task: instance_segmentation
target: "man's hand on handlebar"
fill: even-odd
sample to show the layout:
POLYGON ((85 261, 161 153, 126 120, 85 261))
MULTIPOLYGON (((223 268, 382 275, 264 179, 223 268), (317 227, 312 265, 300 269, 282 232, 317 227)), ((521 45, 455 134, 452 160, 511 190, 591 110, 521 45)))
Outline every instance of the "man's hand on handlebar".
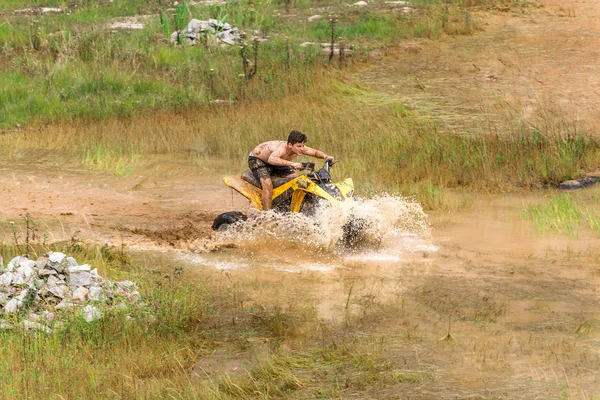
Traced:
POLYGON ((298 170, 302 170, 303 168, 303 167, 302 163, 299 163, 295 162, 297 163, 292 163, 291 166, 293 169, 298 170))

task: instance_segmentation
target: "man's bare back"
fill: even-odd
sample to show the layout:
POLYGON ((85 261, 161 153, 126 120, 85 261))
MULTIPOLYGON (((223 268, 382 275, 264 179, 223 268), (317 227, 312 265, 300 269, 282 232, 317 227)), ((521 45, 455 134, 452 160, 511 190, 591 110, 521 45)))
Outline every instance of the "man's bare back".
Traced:
POLYGON ((269 164, 276 165, 289 165, 292 163, 278 163, 279 159, 287 161, 290 161, 295 158, 298 154, 291 152, 287 152, 287 142, 275 140, 262 143, 258 145, 252 150, 252 154, 256 157, 260 159, 269 164), (271 157, 274 155, 276 157, 271 157))
POLYGON ((261 197, 263 210, 267 210, 271 208, 273 187, 271 179, 271 173, 275 173, 282 177, 289 178, 293 178, 297 176, 292 169, 300 170, 303 164, 291 161, 300 155, 333 160, 333 157, 327 155, 321 151, 307 147, 305 143, 307 139, 306 135, 298 131, 292 131, 289 136, 287 141, 268 141, 260 144, 253 149, 249 156, 248 164, 251 171, 260 182, 262 190, 261 197))

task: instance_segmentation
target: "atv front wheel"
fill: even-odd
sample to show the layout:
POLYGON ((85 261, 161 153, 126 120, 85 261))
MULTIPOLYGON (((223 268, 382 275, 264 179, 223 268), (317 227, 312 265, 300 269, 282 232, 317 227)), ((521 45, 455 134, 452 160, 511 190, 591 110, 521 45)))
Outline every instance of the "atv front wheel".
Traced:
POLYGON ((212 225, 212 229, 216 231, 224 231, 228 229, 230 225, 232 225, 240 221, 245 221, 247 218, 247 216, 240 212, 236 211, 229 212, 223 213, 216 217, 212 225))
POLYGON ((363 218, 353 218, 342 227, 343 231, 342 243, 347 248, 351 248, 355 249, 361 247, 361 245, 374 244, 378 244, 378 239, 368 238, 365 233, 372 223, 363 218))

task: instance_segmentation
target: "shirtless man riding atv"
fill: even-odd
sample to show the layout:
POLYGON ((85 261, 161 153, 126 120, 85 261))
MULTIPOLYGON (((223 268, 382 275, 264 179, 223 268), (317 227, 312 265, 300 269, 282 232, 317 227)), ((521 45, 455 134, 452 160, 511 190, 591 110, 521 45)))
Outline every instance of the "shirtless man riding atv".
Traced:
POLYGON ((271 176, 275 176, 287 178, 293 178, 297 176, 293 169, 297 170, 302 169, 302 163, 295 162, 291 161, 300 155, 308 155, 316 158, 329 159, 333 160, 333 157, 327 155, 321 151, 310 148, 306 146, 307 136, 299 131, 294 130, 288 136, 287 143, 283 141, 269 141, 260 144, 253 149, 249 156, 248 164, 251 171, 260 182, 262 190, 262 202, 263 210, 267 210, 271 208, 273 187, 271 176))

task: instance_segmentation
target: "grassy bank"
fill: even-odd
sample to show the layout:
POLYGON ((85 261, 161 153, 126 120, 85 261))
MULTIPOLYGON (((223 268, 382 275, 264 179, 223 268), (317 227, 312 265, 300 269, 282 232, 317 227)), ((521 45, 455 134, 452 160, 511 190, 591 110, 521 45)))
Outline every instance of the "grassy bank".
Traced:
POLYGON ((43 4, 37 1, 5 3, 0 28, 0 67, 5 71, 0 78, 0 129, 27 124, 67 120, 102 119, 118 116, 128 117, 152 110, 176 110, 207 105, 213 100, 249 101, 282 98, 313 85, 315 75, 331 65, 366 61, 370 51, 413 37, 437 38, 444 34, 469 34, 474 30, 469 11, 458 4, 445 5, 442 1, 420 0, 411 2, 411 11, 405 13, 381 3, 374 3, 366 9, 350 7, 344 2, 257 2, 235 1, 224 5, 200 6, 172 5, 165 1, 120 0, 112 2, 54 1, 43 5, 63 8, 63 13, 41 13, 34 7, 43 4), (243 55, 238 45, 224 47, 210 41, 204 46, 174 46, 169 43, 169 34, 184 27, 191 18, 222 20, 247 32, 247 47, 243 55), (343 38, 348 56, 343 61, 336 55, 333 60, 318 46, 299 46, 304 42, 331 42, 332 35, 335 42, 343 38), (111 28, 111 23, 133 21, 145 25, 140 31, 111 28), (256 59, 256 75, 245 78, 244 59, 248 59, 251 70, 256 59), (253 48, 251 35, 268 39, 253 48), (307 18, 317 12, 322 15, 321 19, 309 23, 307 18), (17 7, 33 7, 32 11, 15 13, 17 7), (330 15, 336 18, 334 24, 327 20, 330 15))
POLYGON ((335 170, 336 177, 351 176, 356 180, 363 194, 369 190, 410 191, 431 202, 440 188, 469 187, 476 190, 497 191, 553 185, 594 168, 600 154, 599 144, 596 138, 559 118, 539 122, 536 127, 514 124, 514 130, 500 134, 473 136, 449 133, 428 117, 408 111, 397 101, 375 97, 369 90, 352 83, 332 83, 329 77, 323 77, 317 88, 280 100, 250 104, 216 105, 206 112, 190 112, 174 115, 168 112, 126 120, 111 119, 101 124, 63 123, 46 127, 43 133, 10 134, 1 138, 0 145, 14 148, 55 148, 80 152, 89 165, 112 169, 114 173, 143 164, 146 157, 163 154, 191 159, 202 165, 214 166, 217 159, 220 167, 233 171, 244 169, 248 151, 257 143, 275 138, 284 139, 290 129, 299 129, 308 133, 310 146, 321 149, 343 160, 335 170))

